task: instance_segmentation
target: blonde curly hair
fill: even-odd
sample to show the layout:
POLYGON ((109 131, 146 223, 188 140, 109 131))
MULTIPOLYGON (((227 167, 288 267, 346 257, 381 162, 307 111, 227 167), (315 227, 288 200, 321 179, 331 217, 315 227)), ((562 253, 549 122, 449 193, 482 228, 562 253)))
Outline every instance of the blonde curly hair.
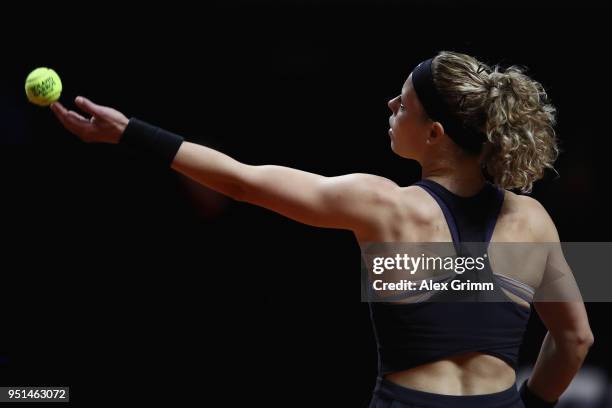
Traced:
POLYGON ((497 65, 492 68, 469 55, 448 51, 441 51, 436 56, 432 64, 434 83, 441 96, 451 108, 451 112, 466 126, 479 130, 487 136, 483 148, 482 165, 496 184, 506 189, 519 189, 523 193, 531 192, 535 181, 543 178, 545 168, 554 169, 553 165, 560 152, 554 126, 556 122, 556 109, 550 102, 546 92, 541 84, 524 74, 527 69, 516 66, 511 66, 503 70, 497 65))

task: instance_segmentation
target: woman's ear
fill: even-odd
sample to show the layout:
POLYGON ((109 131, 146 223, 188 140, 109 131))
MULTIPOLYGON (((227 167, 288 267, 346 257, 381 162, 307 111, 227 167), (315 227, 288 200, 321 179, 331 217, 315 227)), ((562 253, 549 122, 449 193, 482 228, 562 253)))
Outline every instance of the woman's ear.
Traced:
POLYGON ((434 121, 431 127, 430 132, 428 136, 427 140, 427 144, 436 143, 443 138, 442 137, 445 133, 443 125, 439 122, 434 121))

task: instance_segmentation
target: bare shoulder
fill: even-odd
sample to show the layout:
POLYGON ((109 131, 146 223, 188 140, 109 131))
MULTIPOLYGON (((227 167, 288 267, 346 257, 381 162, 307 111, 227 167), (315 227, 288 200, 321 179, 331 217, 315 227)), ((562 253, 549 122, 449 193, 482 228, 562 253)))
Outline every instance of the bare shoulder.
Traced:
POLYGON ((556 228, 553 221, 545 207, 535 198, 525 195, 517 194, 511 191, 505 190, 504 204, 500 216, 505 217, 507 221, 513 222, 516 227, 532 237, 533 241, 538 242, 549 242, 558 240, 556 228))
POLYGON ((427 191, 420 187, 415 185, 411 185, 402 189, 402 203, 406 211, 406 215, 408 216, 414 221, 418 223, 423 222, 428 222, 438 216, 439 210, 438 206, 432 205, 431 196, 427 191))
MULTIPOLYGON (((387 207, 390 209, 387 227, 394 231, 402 226, 409 226, 413 231, 421 227, 431 225, 440 219, 441 209, 436 205, 432 205, 432 199, 429 193, 421 187, 414 185, 410 185, 405 187, 399 187, 394 192, 393 197, 393 205, 387 207)), ((402 235, 398 230, 392 235, 402 235)))
MULTIPOLYGON (((376 208, 388 208, 394 206, 401 188, 395 182, 387 178, 373 174, 361 173, 352 173, 341 176, 327 178, 330 188, 338 197, 348 195, 351 201, 356 200, 376 208)), ((359 205, 359 202, 353 202, 352 205, 359 205)))
POLYGON ((421 195, 417 186, 403 187, 386 178, 369 174, 354 173, 346 181, 353 185, 358 184, 363 191, 359 196, 360 202, 354 202, 354 206, 367 205, 367 211, 372 222, 372 228, 356 234, 358 241, 391 241, 396 240, 401 236, 401 232, 412 220, 427 217, 427 212, 431 213, 431 209, 426 202, 427 197, 421 195))
POLYGON ((378 224, 395 212, 398 205, 401 189, 399 185, 390 179, 378 175, 363 173, 352 173, 340 176, 327 178, 326 182, 333 201, 343 201, 353 211, 359 208, 363 208, 363 212, 371 219, 373 224, 378 224))
POLYGON ((416 185, 410 185, 405 187, 398 187, 390 197, 393 199, 393 205, 389 207, 392 211, 393 223, 396 224, 400 221, 403 222, 410 222, 412 226, 416 226, 424 224, 429 224, 440 217, 440 208, 436 205, 432 205, 432 197, 426 190, 416 185))
POLYGON ((372 187, 380 189, 382 191, 391 192, 399 188, 398 184, 388 178, 372 174, 366 173, 350 173, 339 177, 345 178, 347 182, 358 183, 364 186, 372 187))

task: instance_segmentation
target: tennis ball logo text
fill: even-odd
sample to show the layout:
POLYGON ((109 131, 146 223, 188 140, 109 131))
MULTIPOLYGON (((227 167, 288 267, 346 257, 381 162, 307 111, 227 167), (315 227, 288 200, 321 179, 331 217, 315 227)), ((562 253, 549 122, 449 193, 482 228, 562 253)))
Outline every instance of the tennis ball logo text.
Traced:
POLYGON ((406 254, 396 254, 395 257, 377 257, 373 258, 373 266, 372 270, 374 274, 380 275, 386 270, 407 270, 411 275, 415 274, 417 270, 451 270, 458 274, 462 274, 467 270, 472 270, 474 269, 481 270, 485 267, 483 259, 487 257, 487 253, 480 257, 475 258, 469 257, 427 257, 423 254, 419 257, 413 257, 406 254))
POLYGON ((53 77, 48 77, 39 83, 35 84, 30 87, 30 91, 31 91, 33 95, 37 97, 46 95, 53 90, 56 84, 53 77))

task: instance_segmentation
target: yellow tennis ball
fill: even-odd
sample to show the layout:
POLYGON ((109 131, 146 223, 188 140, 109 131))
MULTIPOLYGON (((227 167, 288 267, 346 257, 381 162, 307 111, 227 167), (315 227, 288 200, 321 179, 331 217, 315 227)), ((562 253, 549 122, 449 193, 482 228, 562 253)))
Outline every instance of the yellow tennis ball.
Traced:
POLYGON ((62 89, 62 83, 57 73, 52 69, 41 67, 35 69, 27 76, 25 86, 26 95, 29 101, 40 106, 47 106, 59 99, 62 89))

